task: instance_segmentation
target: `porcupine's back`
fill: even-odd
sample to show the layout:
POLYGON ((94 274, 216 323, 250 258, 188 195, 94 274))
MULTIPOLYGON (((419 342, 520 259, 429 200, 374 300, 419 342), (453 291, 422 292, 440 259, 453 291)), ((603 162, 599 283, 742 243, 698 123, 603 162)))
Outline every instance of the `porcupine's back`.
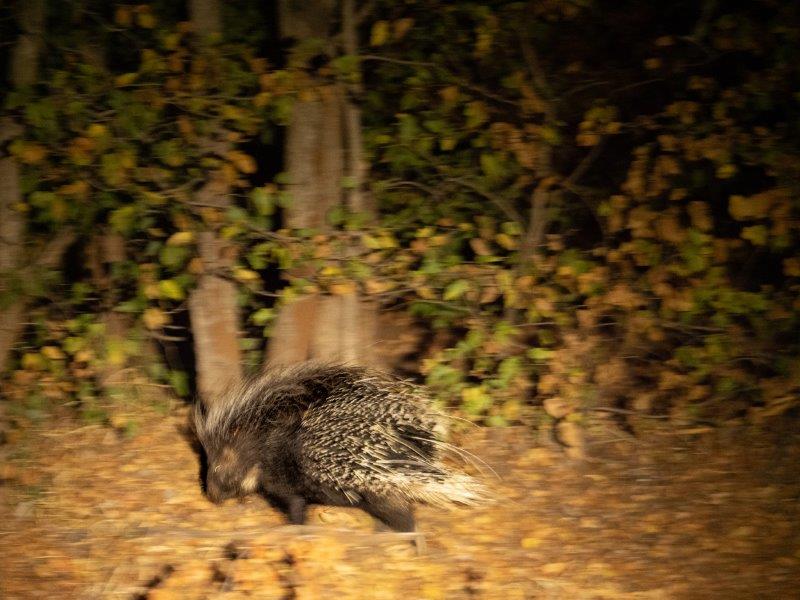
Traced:
POLYGON ((379 497, 402 503, 422 502, 439 505, 478 503, 484 494, 481 486, 470 477, 450 470, 441 461, 441 449, 448 446, 438 437, 441 427, 440 417, 434 413, 430 401, 420 388, 366 369, 336 366, 330 367, 330 386, 324 399, 312 403, 303 416, 298 432, 301 451, 300 466, 304 473, 320 485, 336 490, 355 504, 364 497, 379 497))

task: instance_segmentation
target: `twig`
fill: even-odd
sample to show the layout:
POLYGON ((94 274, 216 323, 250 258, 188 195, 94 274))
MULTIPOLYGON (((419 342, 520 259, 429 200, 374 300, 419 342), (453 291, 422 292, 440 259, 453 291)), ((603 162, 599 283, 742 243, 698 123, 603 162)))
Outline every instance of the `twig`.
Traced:
POLYGON ((423 61, 415 61, 388 57, 380 55, 363 55, 360 57, 362 61, 376 61, 407 66, 427 67, 438 71, 446 75, 455 83, 468 90, 492 100, 496 102, 519 108, 519 103, 486 90, 469 82, 469 81, 456 75, 444 66, 435 63, 423 61))
POLYGON ((483 189, 479 186, 467 180, 453 177, 449 177, 445 180, 458 184, 471 190, 492 202, 504 213, 510 218, 520 223, 524 223, 524 219, 522 215, 517 212, 510 204, 503 199, 483 189))
POLYGON ((598 143, 593 146, 590 151, 580 162, 570 175, 564 180, 562 184, 565 188, 569 189, 580 180, 593 163, 599 156, 606 138, 602 136, 598 143))

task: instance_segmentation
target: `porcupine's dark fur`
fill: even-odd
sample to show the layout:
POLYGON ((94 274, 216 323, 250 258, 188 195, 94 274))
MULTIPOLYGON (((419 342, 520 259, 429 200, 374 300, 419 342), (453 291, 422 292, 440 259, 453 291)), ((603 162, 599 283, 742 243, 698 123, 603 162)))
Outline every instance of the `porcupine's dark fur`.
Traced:
POLYGON ((469 476, 448 469, 441 461, 442 448, 452 448, 437 437, 441 419, 433 413, 428 399, 420 388, 364 368, 306 363, 288 369, 269 372, 239 384, 214 402, 196 405, 193 425, 207 457, 206 495, 214 502, 258 492, 282 505, 292 523, 303 524, 307 503, 360 507, 397 531, 414 531, 413 505, 417 503, 474 505, 483 498, 482 486, 469 476))

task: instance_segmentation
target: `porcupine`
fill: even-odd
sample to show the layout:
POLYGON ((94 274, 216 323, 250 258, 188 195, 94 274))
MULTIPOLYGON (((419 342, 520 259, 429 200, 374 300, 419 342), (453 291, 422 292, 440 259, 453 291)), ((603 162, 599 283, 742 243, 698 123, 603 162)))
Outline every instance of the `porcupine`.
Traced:
POLYGON ((477 505, 485 496, 483 486, 471 477, 447 467, 442 461, 443 449, 459 450, 440 440, 442 418, 433 411, 430 400, 422 388, 363 367, 304 363, 287 369, 271 371, 238 384, 214 402, 196 404, 194 415, 194 429, 207 457, 206 494, 214 503, 258 492, 285 510, 291 523, 304 524, 307 504, 360 507, 395 531, 414 532, 413 506, 417 503, 440 505, 477 505))

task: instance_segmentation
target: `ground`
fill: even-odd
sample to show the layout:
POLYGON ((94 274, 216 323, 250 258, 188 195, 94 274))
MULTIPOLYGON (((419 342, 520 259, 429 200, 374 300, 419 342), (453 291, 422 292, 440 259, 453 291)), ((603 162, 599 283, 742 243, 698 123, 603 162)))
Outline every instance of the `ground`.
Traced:
POLYGON ((0 596, 5 599, 44 598, 124 598, 173 599, 216 598, 314 599, 319 598, 410 599, 800 598, 800 443, 789 428, 783 434, 756 428, 676 434, 654 430, 639 438, 627 437, 592 448, 585 460, 571 461, 557 446, 523 429, 473 429, 458 439, 497 473, 483 472, 496 501, 482 508, 450 511, 421 507, 417 521, 427 544, 423 552, 397 534, 375 533, 373 520, 356 509, 313 508, 307 527, 287 526, 282 515, 258 498, 216 506, 204 499, 198 481, 198 458, 182 432, 186 408, 177 406, 166 415, 144 411, 137 415, 138 430, 132 434, 104 425, 81 426, 67 419, 11 435, 0 450, 0 596))

